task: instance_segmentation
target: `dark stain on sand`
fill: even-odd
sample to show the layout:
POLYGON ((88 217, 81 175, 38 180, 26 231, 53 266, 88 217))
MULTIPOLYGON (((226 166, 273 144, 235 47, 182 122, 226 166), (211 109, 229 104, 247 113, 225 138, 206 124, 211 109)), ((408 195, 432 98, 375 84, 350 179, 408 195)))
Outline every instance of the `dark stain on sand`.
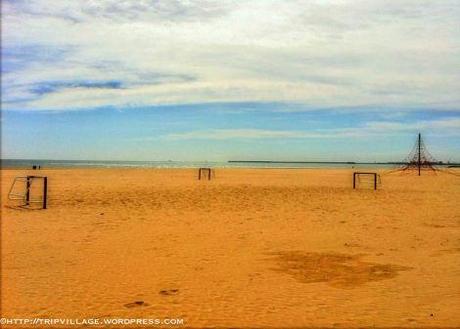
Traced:
POLYGON ((409 267, 390 264, 381 264, 362 261, 363 255, 352 255, 336 253, 323 253, 292 251, 284 252, 270 253, 274 258, 278 266, 272 270, 293 276, 298 282, 305 283, 325 283, 333 287, 347 289, 353 288, 367 283, 377 281, 395 278, 398 274, 398 272, 413 269, 409 267))

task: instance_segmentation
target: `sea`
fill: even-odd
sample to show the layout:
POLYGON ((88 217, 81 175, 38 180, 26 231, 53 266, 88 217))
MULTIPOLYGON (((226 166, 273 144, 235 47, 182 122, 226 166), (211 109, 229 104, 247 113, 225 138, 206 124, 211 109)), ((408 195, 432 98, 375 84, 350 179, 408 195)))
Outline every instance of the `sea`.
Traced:
POLYGON ((70 168, 74 167, 101 168, 198 168, 202 167, 221 168, 293 168, 367 168, 371 167, 384 169, 391 168, 395 168, 399 164, 379 163, 366 163, 344 162, 289 162, 285 161, 281 162, 271 161, 231 161, 221 162, 199 161, 104 161, 82 160, 56 160, 34 159, 1 159, 0 164, 2 168, 30 168, 33 166, 39 166, 43 169, 50 168, 70 168))

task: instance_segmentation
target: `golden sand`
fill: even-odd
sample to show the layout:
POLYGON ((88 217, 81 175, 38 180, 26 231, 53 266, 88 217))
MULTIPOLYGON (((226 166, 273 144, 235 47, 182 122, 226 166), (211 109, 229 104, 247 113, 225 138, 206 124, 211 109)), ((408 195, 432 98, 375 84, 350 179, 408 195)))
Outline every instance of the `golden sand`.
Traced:
POLYGON ((2 170, 1 271, 1 294, 2 318, 182 318, 188 327, 450 327, 460 326, 460 177, 443 173, 436 175, 395 174, 382 176, 382 184, 376 192, 370 189, 351 190, 351 170, 333 170, 218 169, 214 180, 198 181, 194 169, 57 169, 36 171, 2 170), (7 193, 13 178, 27 173, 48 175, 49 179, 49 210, 27 210, 8 206, 7 193))

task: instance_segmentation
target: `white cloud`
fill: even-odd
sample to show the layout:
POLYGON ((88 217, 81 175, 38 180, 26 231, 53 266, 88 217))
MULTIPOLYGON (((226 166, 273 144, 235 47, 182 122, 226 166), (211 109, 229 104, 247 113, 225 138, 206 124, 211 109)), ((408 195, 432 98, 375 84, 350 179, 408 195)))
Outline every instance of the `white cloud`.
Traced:
POLYGON ((460 45, 459 30, 460 4, 456 1, 284 1, 257 0, 251 1, 119 1, 111 0, 82 2, 81 1, 5 1, 3 11, 3 42, 5 51, 19 49, 19 54, 4 57, 4 67, 14 67, 3 75, 4 95, 4 108, 38 109, 58 110, 91 107, 253 101, 297 103, 315 107, 338 107, 371 106, 460 110, 460 98, 457 94, 460 86, 460 45), (52 81, 120 81, 124 88, 75 88, 71 85, 41 94, 31 92, 32 87, 52 81), (7 60, 24 56, 23 67, 16 67, 7 60), (42 55, 57 49, 63 52, 47 57, 42 55))
POLYGON ((418 130, 430 130, 435 129, 439 132, 444 134, 449 133, 455 133, 460 136, 460 118, 444 118, 446 119, 429 120, 419 121, 411 123, 399 122, 386 121, 370 122, 366 123, 365 128, 377 132, 379 131, 384 133, 386 132, 418 130))
POLYGON ((332 131, 327 133, 323 132, 310 132, 286 130, 276 130, 254 129, 210 129, 212 130, 194 131, 182 133, 169 134, 164 138, 171 140, 178 140, 201 139, 215 140, 238 139, 264 139, 271 138, 276 139, 280 138, 284 139, 299 138, 333 138, 347 135, 353 135, 353 132, 340 132, 340 136, 339 136, 339 132, 332 131))
POLYGON ((408 123, 392 121, 380 122, 368 122, 360 127, 308 130, 310 131, 288 130, 246 129, 215 129, 191 131, 166 135, 159 138, 170 140, 192 140, 196 139, 215 140, 244 139, 302 139, 358 137, 367 137, 379 135, 387 137, 396 134, 406 134, 421 130, 428 131, 437 135, 447 136, 451 135, 460 136, 460 119, 456 118, 447 118, 438 120, 426 121, 420 121, 412 123, 408 123))

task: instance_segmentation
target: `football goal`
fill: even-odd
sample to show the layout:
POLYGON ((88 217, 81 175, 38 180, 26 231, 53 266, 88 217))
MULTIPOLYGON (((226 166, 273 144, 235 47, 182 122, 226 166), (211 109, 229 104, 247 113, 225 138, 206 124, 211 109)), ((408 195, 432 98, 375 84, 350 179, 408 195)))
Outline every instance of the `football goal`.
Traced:
POLYGON ((375 190, 377 190, 378 185, 381 185, 381 180, 380 175, 374 172, 353 172, 353 189, 361 188, 368 188, 372 187, 375 190))
POLYGON ((206 178, 209 180, 211 180, 212 177, 215 177, 215 173, 213 169, 209 168, 199 168, 198 173, 198 180, 201 180, 202 178, 206 178))
POLYGON ((26 176, 22 177, 15 177, 8 194, 8 199, 16 203, 17 206, 29 208, 39 208, 46 209, 47 207, 48 182, 46 176, 26 176))

